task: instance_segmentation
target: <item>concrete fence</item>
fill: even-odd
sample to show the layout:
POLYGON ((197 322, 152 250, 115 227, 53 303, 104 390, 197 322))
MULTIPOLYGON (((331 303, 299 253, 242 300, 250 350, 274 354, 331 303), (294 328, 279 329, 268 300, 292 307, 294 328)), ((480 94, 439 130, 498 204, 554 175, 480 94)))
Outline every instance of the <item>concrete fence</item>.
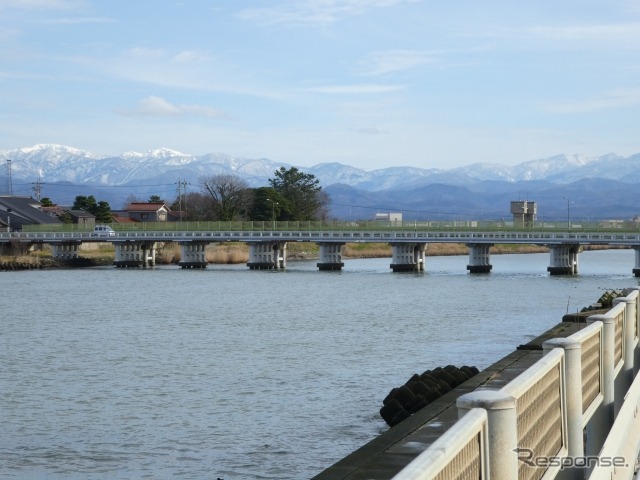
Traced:
POLYGON ((587 327, 568 337, 549 340, 543 343, 544 356, 499 390, 479 388, 458 398, 459 421, 397 475, 394 480, 470 479, 509 480, 594 480, 633 479, 640 445, 640 378, 637 374, 639 366, 640 293, 636 287, 616 300, 609 312, 589 317, 587 327))

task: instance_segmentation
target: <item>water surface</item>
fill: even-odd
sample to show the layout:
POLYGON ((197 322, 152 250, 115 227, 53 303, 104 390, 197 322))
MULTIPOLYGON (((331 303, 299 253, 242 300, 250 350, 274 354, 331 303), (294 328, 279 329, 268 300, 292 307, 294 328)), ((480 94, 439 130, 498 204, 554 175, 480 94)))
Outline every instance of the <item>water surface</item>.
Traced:
POLYGON ((395 274, 389 270, 390 259, 347 260, 343 272, 317 272, 315 261, 289 262, 287 271, 252 271, 243 266, 212 266, 204 271, 161 266, 150 270, 103 268, 0 273, 2 324, 0 331, 0 399, 3 427, 0 442, 0 474, 5 478, 77 478, 308 479, 388 428, 378 414, 384 395, 415 373, 447 364, 487 366, 560 321, 563 314, 595 302, 605 290, 635 286, 633 249, 581 253, 578 277, 552 277, 547 274, 548 254, 494 255, 491 275, 471 275, 466 272, 467 257, 427 257, 427 272, 395 274))

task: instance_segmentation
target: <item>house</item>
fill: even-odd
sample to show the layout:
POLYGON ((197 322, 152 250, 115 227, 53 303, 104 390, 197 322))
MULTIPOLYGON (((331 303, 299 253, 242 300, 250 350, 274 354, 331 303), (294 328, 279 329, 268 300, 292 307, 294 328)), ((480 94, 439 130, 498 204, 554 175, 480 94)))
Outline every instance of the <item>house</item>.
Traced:
POLYGON ((12 231, 19 231, 26 225, 61 225, 62 222, 42 211, 42 207, 39 201, 27 196, 0 195, 0 221, 5 228, 12 231))
POLYGON ((403 220, 403 216, 401 212, 391 212, 387 213, 375 213, 374 221, 387 222, 391 223, 395 225, 401 225, 403 220))
POLYGON ((169 221, 174 216, 170 215, 171 211, 165 203, 132 202, 127 206, 126 211, 128 213, 128 217, 133 220, 143 222, 164 222, 169 221))
POLYGON ((82 210, 74 210, 67 207, 55 206, 50 207, 42 207, 41 210, 46 213, 64 222, 63 217, 67 217, 67 224, 69 220, 74 224, 89 225, 95 225, 95 215, 82 210))

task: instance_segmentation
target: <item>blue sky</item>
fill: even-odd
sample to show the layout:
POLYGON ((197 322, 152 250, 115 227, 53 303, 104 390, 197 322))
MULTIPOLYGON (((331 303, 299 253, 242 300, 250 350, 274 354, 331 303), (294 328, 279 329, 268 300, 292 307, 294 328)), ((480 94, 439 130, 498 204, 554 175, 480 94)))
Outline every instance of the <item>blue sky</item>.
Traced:
POLYGON ((640 151, 640 3, 635 0, 538 1, 324 0, 181 0, 0 0, 0 150, 44 143, 69 145, 101 155, 166 147, 196 155, 214 152, 253 158, 267 158, 303 167, 332 161, 367 169, 406 165, 428 168, 449 168, 479 162, 495 162, 509 165, 562 153, 592 155, 614 152, 626 156, 640 151))

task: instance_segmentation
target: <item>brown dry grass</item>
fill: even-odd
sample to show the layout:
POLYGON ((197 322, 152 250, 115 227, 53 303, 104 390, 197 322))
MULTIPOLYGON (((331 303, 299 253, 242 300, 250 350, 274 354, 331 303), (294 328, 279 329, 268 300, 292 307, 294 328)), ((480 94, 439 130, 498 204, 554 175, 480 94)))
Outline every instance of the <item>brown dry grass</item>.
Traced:
POLYGON ((348 243, 343 247, 342 254, 344 258, 378 258, 391 257, 392 250, 388 244, 377 244, 355 243, 348 243))
POLYGON ((247 263, 249 259, 249 253, 248 246, 241 244, 231 243, 229 244, 220 244, 208 246, 205 251, 205 257, 207 262, 217 264, 236 264, 247 263))
POLYGON ((41 255, 26 254, 16 256, 4 255, 0 256, 0 263, 12 263, 37 266, 43 262, 41 255))
MULTIPOLYGON (((223 244, 209 244, 205 249, 205 258, 208 263, 219 264, 238 264, 248 262, 249 256, 248 246, 240 243, 225 243, 223 244)), ((167 243, 158 249, 157 259, 157 263, 162 264, 170 264, 179 262, 181 258, 180 246, 176 243, 167 243)))

